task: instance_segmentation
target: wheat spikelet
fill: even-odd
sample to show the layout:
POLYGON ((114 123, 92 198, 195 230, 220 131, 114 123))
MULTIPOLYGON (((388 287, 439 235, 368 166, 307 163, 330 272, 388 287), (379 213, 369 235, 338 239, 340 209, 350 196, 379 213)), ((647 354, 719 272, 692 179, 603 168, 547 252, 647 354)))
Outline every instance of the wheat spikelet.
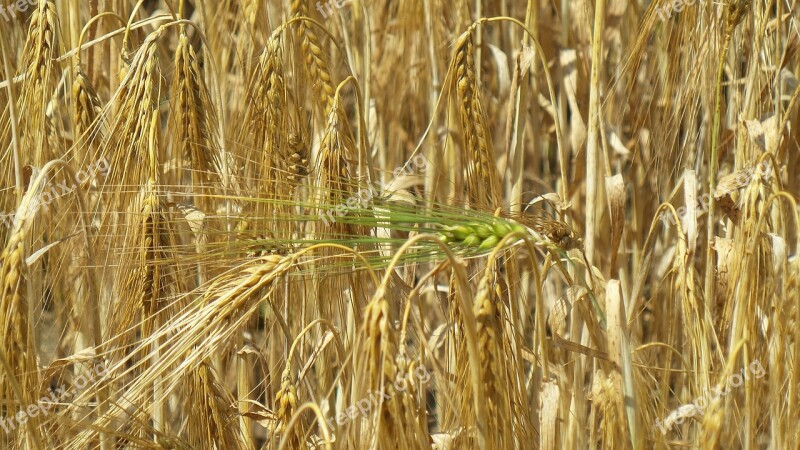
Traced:
MULTIPOLYGON (((23 381, 26 371, 33 369, 32 373, 37 373, 35 365, 35 357, 31 340, 28 302, 25 295, 27 282, 25 274, 26 269, 24 253, 24 242, 25 234, 20 230, 13 235, 0 256, 2 288, 2 296, 0 300, 0 326, 3 333, 3 340, 9 344, 3 350, 4 358, 14 358, 8 362, 18 369, 12 374, 18 382, 23 381)), ((2 376, 2 395, 8 411, 15 411, 15 403, 24 405, 28 399, 18 398, 7 375, 2 376)))
POLYGON ((163 27, 150 34, 133 58, 128 73, 121 84, 116 100, 118 107, 108 134, 108 139, 101 148, 101 152, 109 161, 110 168, 105 184, 109 193, 108 205, 110 210, 108 214, 127 208, 136 192, 119 188, 131 186, 144 186, 151 177, 151 173, 160 160, 159 149, 150 146, 150 139, 156 129, 160 130, 160 116, 158 115, 157 92, 159 85, 159 63, 157 42, 164 33, 163 27))
POLYGON ((181 164, 180 167, 190 167, 193 190, 201 194, 208 193, 208 184, 213 181, 220 181, 220 167, 219 146, 217 142, 216 121, 213 106, 199 66, 198 58, 189 41, 185 28, 182 28, 178 38, 178 46, 175 53, 175 71, 171 90, 175 100, 171 109, 171 127, 174 131, 175 157, 189 160, 187 165, 181 164))
MULTIPOLYGON (((137 212, 130 214, 131 222, 128 227, 132 234, 126 238, 125 254, 134 254, 134 258, 124 261, 126 277, 120 285, 118 297, 125 300, 120 302, 123 307, 115 310, 115 328, 119 333, 126 329, 133 323, 149 324, 149 320, 141 319, 152 317, 164 308, 164 299, 169 296, 169 291, 175 288, 176 281, 167 265, 172 263, 175 259, 171 252, 174 247, 172 230, 166 216, 164 202, 159 197, 153 185, 149 185, 142 193, 137 212)), ((148 336, 152 330, 147 326, 143 331, 148 336)))
MULTIPOLYGON (((346 118, 340 104, 340 98, 337 93, 330 115, 329 113, 328 122, 313 169, 315 177, 315 187, 318 191, 315 202, 321 205, 343 205, 355 198, 356 189, 353 182, 353 172, 350 161, 355 160, 356 146, 350 133, 346 118)), ((329 236, 363 235, 366 231, 361 227, 336 221, 329 224, 327 220, 318 231, 318 236, 329 236)), ((323 208, 318 211, 322 217, 327 212, 323 208)))
POLYGON ((309 174, 308 168, 309 160, 308 148, 301 135, 294 133, 290 133, 288 140, 288 146, 289 154, 287 171, 288 173, 287 180, 297 183, 309 174))
POLYGON ((72 112, 75 153, 77 161, 96 160, 94 152, 88 149, 95 147, 95 141, 102 142, 103 138, 102 130, 98 125, 97 121, 101 114, 102 104, 91 82, 80 67, 76 66, 74 70, 75 78, 72 88, 73 99, 72 106, 72 112))
POLYGON ((335 205, 347 200, 347 193, 353 191, 352 182, 347 181, 352 177, 349 161, 356 145, 343 130, 344 124, 337 108, 329 116, 328 122, 313 171, 316 176, 316 185, 327 198, 321 199, 320 204, 325 205, 335 205))
POLYGON ((25 119, 22 123, 22 134, 24 140, 33 151, 30 160, 39 167, 56 156, 57 150, 48 145, 55 140, 54 133, 57 127, 48 116, 47 109, 54 92, 60 70, 56 59, 59 55, 59 25, 55 7, 52 1, 40 0, 32 15, 24 51, 23 64, 27 74, 22 89, 23 94, 20 104, 20 110, 25 112, 25 119))
POLYGON ((157 313, 162 310, 164 298, 168 295, 168 291, 177 287, 168 265, 175 260, 170 250, 174 248, 173 233, 165 214, 166 207, 159 191, 158 181, 160 173, 156 154, 159 146, 158 131, 159 113, 157 109, 150 112, 149 134, 146 141, 147 151, 143 160, 147 161, 148 180, 142 189, 136 202, 131 206, 126 229, 128 233, 122 245, 122 253, 136 256, 121 261, 125 269, 122 282, 118 283, 117 297, 121 299, 122 307, 113 310, 112 322, 117 332, 124 333, 137 318, 142 327, 142 335, 148 335, 152 332, 157 313))
POLYGON ((280 33, 276 32, 267 42, 248 87, 248 92, 252 97, 248 102, 244 118, 246 138, 252 143, 251 150, 256 153, 249 158, 260 163, 253 172, 260 181, 259 190, 266 195, 274 195, 286 175, 281 169, 287 158, 285 147, 287 138, 285 130, 287 125, 286 118, 287 105, 284 67, 281 45, 280 33))
MULTIPOLYGON (((175 291, 182 292, 181 283, 175 274, 174 235, 165 214, 166 207, 159 193, 158 181, 160 172, 157 157, 159 142, 159 112, 155 109, 151 115, 150 135, 147 140, 147 155, 149 178, 138 202, 134 204, 138 213, 131 214, 126 228, 128 232, 123 248, 123 254, 134 254, 134 258, 122 261, 125 269, 120 291, 117 296, 124 307, 114 309, 116 316, 113 322, 120 334, 131 333, 134 328, 129 326, 134 323, 139 324, 142 336, 150 336, 154 330, 159 328, 167 316, 165 309, 165 300, 175 291)), ((152 416, 156 430, 161 431, 168 425, 165 421, 166 412, 160 389, 161 385, 156 381, 153 386, 152 416)), ((154 363, 158 361, 163 339, 155 339, 151 342, 149 358, 154 363)), ((142 368, 147 369, 149 361, 144 361, 142 368)))
POLYGON ((378 403, 370 411, 370 428, 367 432, 370 441, 381 446, 398 440, 398 426, 402 420, 396 404, 389 404, 386 399, 394 397, 397 393, 393 384, 398 375, 398 369, 395 363, 395 357, 397 353, 396 332, 390 318, 388 301, 380 289, 367 306, 364 312, 364 318, 356 361, 356 374, 364 379, 361 389, 357 390, 358 398, 369 398, 371 393, 378 403))
MULTIPOLYGON (((34 336, 31 332, 30 309, 27 297, 28 269, 25 252, 26 229, 22 221, 18 221, 7 244, 0 255, 0 284, 0 331, 4 344, 1 356, 13 371, 7 374, 5 369, 0 377, 0 391, 5 411, 15 414, 18 410, 36 402, 36 394, 40 385, 34 336)), ((12 440, 16 437, 26 442, 28 446, 40 441, 38 426, 41 419, 31 418, 27 426, 22 423, 12 431, 12 440)), ((27 200, 23 200, 23 206, 19 209, 24 211, 25 205, 29 204, 27 200)))
POLYGON ((257 19, 259 15, 262 2, 255 0, 243 0, 243 14, 245 18, 251 27, 256 27, 257 19))
MULTIPOLYGON (((329 116, 327 126, 312 171, 315 176, 311 197, 313 202, 319 205, 344 205, 356 198, 350 163, 356 147, 348 131, 346 119, 341 109, 338 94, 334 101, 334 106, 329 116)), ((347 303, 360 300, 351 300, 345 292, 350 289, 358 293, 360 280, 359 274, 326 276, 320 273, 313 276, 312 289, 317 289, 325 295, 311 295, 317 302, 316 306, 321 317, 343 320, 347 317, 347 303)), ((317 223, 312 231, 313 239, 326 239, 368 235, 366 227, 345 223, 335 220, 331 223, 326 219, 324 223, 317 223)), ((320 257, 325 258, 340 254, 340 250, 325 248, 320 250, 320 257)), ((324 206, 317 210, 321 216, 327 213, 324 206)), ((362 245, 358 251, 367 251, 368 245, 362 245)))
MULTIPOLYGON (((259 288, 264 287, 270 283, 276 278, 287 271, 297 258, 297 254, 291 254, 286 256, 276 255, 269 255, 257 258, 253 261, 253 265, 242 270, 242 274, 238 276, 225 278, 221 279, 224 283, 209 290, 206 295, 209 301, 219 301, 225 298, 230 298, 247 293, 251 295, 250 291, 254 288, 259 288)), ((233 304, 237 304, 244 299, 238 298, 233 304)))
MULTIPOLYGON (((291 368, 290 364, 286 364, 288 365, 281 378, 281 387, 275 396, 276 418, 270 430, 274 439, 282 435, 286 430, 287 426, 298 407, 296 387, 292 381, 291 368)), ((288 440, 290 448, 301 448, 304 434, 303 429, 299 422, 296 422, 291 429, 291 436, 288 440)))
MULTIPOLYGON (((319 38, 313 28, 301 20, 297 26, 297 36, 301 43, 301 49, 305 58, 306 66, 313 84, 313 89, 317 96, 317 100, 325 115, 329 115, 334 108, 334 98, 336 90, 332 75, 324 55, 319 38)), ((293 0, 291 7, 292 17, 309 17, 306 0, 293 0)))
POLYGON ((425 406, 425 396, 422 394, 422 405, 419 401, 420 393, 425 393, 421 373, 426 374, 429 380, 430 374, 427 368, 408 359, 401 349, 400 353, 396 359, 397 374, 391 388, 394 390, 394 398, 383 407, 390 410, 385 416, 386 421, 393 419, 398 420, 392 423, 394 436, 390 436, 384 441, 388 447, 424 450, 428 449, 430 440, 427 423, 428 418, 425 406))
POLYGON ((203 363, 194 371, 189 372, 187 383, 187 408, 193 412, 189 416, 186 431, 191 448, 209 448, 213 445, 220 449, 240 447, 240 442, 233 428, 227 425, 235 419, 235 412, 231 407, 234 401, 230 394, 221 383, 217 374, 208 363, 203 363))
MULTIPOLYGON (((249 97, 244 115, 243 137, 249 142, 247 160, 256 163, 252 169, 247 170, 257 181, 256 191, 259 196, 266 198, 282 198, 291 196, 308 160, 308 156, 299 143, 298 135, 290 131, 291 125, 289 118, 285 68, 283 58, 281 29, 277 29, 269 38, 249 83, 247 92, 249 97)), ((260 229, 270 229, 275 237, 282 239, 291 236, 292 224, 277 218, 290 214, 288 206, 265 203, 257 205, 254 213, 263 219, 253 224, 260 229)))
MULTIPOLYGON (((450 334, 447 357, 448 364, 457 367, 458 389, 468 385, 468 381, 464 379, 467 375, 468 370, 463 363, 464 355, 467 355, 467 346, 464 327, 464 316, 459 303, 459 287, 456 274, 452 272, 448 281, 448 293, 447 297, 448 313, 447 322, 453 324, 450 334)), ((474 421, 470 414, 463 418, 462 413, 470 410, 469 395, 460 396, 458 403, 451 408, 445 409, 441 419, 444 429, 453 429, 459 426, 470 426, 474 421)))
MULTIPOLYGON (((512 385, 506 378, 503 368, 508 364, 501 359, 501 355, 506 354, 503 343, 500 313, 496 303, 501 296, 499 292, 495 292, 489 285, 489 276, 485 276, 481 281, 473 307, 477 325, 480 365, 483 369, 483 375, 485 398, 487 405, 487 416, 490 422, 487 426, 489 433, 488 441, 493 448, 513 448, 513 443, 508 441, 509 433, 504 433, 512 423, 511 413, 508 407, 509 403, 509 395, 508 391, 512 385)), ((495 289, 499 290, 499 286, 493 282, 495 289)))
POLYGON ((483 113, 479 96, 476 75, 471 32, 468 31, 460 37, 456 44, 454 60, 456 90, 459 103, 459 112, 465 144, 463 159, 465 166, 465 176, 468 201, 473 205, 491 208, 495 207, 499 204, 501 195, 499 179, 496 170, 490 132, 483 113))

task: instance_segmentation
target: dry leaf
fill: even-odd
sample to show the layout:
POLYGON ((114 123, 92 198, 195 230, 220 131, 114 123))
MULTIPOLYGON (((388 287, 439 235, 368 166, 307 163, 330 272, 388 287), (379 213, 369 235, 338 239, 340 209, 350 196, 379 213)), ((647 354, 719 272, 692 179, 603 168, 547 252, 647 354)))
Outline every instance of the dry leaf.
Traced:
POLYGON ((253 400, 245 400, 243 401, 252 404, 256 407, 245 413, 243 415, 269 430, 273 430, 278 429, 280 422, 276 414, 265 406, 253 400))
POLYGON ((779 122, 777 116, 774 114, 760 121, 753 119, 744 121, 749 136, 752 142, 757 145, 760 149, 774 154, 779 144, 781 132, 778 130, 779 122))
POLYGON ((719 199, 749 185, 754 171, 753 165, 748 165, 741 169, 725 176, 720 179, 714 193, 716 199, 719 199))

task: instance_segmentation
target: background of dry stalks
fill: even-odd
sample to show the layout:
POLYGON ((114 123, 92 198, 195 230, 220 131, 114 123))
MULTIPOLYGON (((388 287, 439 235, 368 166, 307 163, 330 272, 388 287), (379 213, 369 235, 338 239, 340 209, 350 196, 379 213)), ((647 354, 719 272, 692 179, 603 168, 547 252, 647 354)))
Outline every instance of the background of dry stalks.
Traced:
POLYGON ((14 227, 0 227, 0 416, 5 418, 0 447, 12 449, 159 448, 379 448, 383 449, 798 448, 800 443, 800 301, 798 246, 799 10, 796 0, 698 1, 663 23, 654 11, 668 2, 638 0, 348 1, 340 8, 309 0, 42 0, 0 23, 0 210, 15 215, 14 227), (390 191, 325 225, 319 216, 368 185, 387 186, 394 170, 419 153, 428 158, 428 171, 403 175, 390 191), (767 375, 751 377, 692 417, 681 417, 665 435, 654 423, 717 387, 758 359, 767 375), (103 158, 111 164, 107 176, 95 175, 41 208, 42 195, 103 158), (41 414, 31 405, 61 384, 75 392, 41 414), (100 365, 109 373, 80 390, 75 382, 100 365), (377 391, 389 397, 361 411, 349 408, 377 391), (706 209, 697 207, 704 193, 714 193, 706 209), (28 421, 8 421, 21 410, 28 421), (428 383, 413 374, 428 371, 428 383))

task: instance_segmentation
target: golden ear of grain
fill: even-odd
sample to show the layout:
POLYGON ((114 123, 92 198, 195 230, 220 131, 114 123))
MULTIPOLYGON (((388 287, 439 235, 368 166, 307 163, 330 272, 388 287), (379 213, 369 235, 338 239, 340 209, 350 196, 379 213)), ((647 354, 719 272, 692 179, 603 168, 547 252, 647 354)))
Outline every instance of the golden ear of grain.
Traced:
MULTIPOLYGON (((297 27, 297 36, 301 43, 301 49, 305 58, 306 66, 313 84, 313 88, 317 96, 318 101, 326 117, 334 109, 334 98, 336 89, 330 69, 324 55, 319 38, 314 29, 304 21, 299 21, 297 27)), ((291 7, 292 17, 310 17, 305 0, 293 0, 291 7)))
POLYGON ((257 19, 259 15, 260 9, 263 2, 256 0, 243 0, 243 12, 244 16, 252 28, 256 26, 257 19))
POLYGON ((362 349, 364 361, 373 361, 375 364, 367 363, 369 384, 368 389, 379 389, 384 378, 392 379, 396 374, 396 368, 394 362, 391 358, 387 361, 382 360, 396 353, 395 332, 389 316, 389 303, 383 294, 379 292, 367 306, 364 313, 364 323, 362 331, 364 340, 362 341, 364 345, 362 349))
MULTIPOLYGON (((109 331, 110 335, 120 336, 120 344, 116 347, 121 350, 134 343, 137 338, 136 324, 140 325, 142 336, 149 336, 168 314, 165 310, 166 300, 175 292, 180 292, 182 283, 177 275, 174 234, 166 214, 166 208, 153 183, 148 183, 128 216, 127 228, 129 235, 125 237, 121 253, 133 256, 119 261, 124 270, 120 272, 121 278, 115 285, 115 307, 110 310, 111 316, 109 331)), ((122 359, 126 355, 118 354, 118 358, 122 359)))
POLYGON ((40 167, 49 161, 57 157, 58 149, 50 147, 57 142, 56 134, 58 127, 53 121, 52 114, 48 114, 48 105, 55 91, 60 71, 60 66, 57 59, 60 54, 59 24, 55 6, 52 1, 41 0, 33 12, 23 55, 23 65, 26 75, 22 88, 20 111, 24 111, 25 115, 21 128, 23 140, 31 151, 27 152, 33 164, 40 167))
POLYGON ((221 181, 221 165, 214 107, 211 103, 209 92, 199 67, 198 58, 190 43, 185 29, 182 29, 179 35, 175 59, 175 69, 172 87, 173 99, 171 121, 172 135, 175 140, 177 157, 187 158, 193 183, 201 194, 205 192, 210 181, 221 181))
POLYGON ((232 395, 227 391, 218 378, 218 376, 209 363, 204 362, 196 370, 190 371, 187 375, 188 390, 185 408, 193 412, 187 416, 186 434, 190 445, 194 448, 202 448, 210 443, 214 443, 220 448, 239 448, 240 442, 235 432, 235 427, 228 426, 235 418, 236 413, 231 406, 234 402, 232 395))
MULTIPOLYGON (((397 331, 391 317, 389 300, 384 293, 383 288, 379 288, 364 310, 364 320, 357 336, 353 362, 357 376, 354 387, 360 410, 365 416, 355 420, 365 420, 368 425, 365 438, 370 442, 376 442, 381 449, 390 446, 420 450, 429 448, 427 426, 421 421, 425 414, 420 411, 424 406, 419 405, 417 400, 418 394, 422 388, 418 374, 420 368, 406 358, 405 348, 397 343, 397 331), (364 407, 364 403, 369 403, 370 407, 364 407)), ((429 374, 426 368, 421 367, 425 374, 429 374)))
POLYGON ((254 171, 254 175, 260 180, 259 187, 261 195, 270 196, 280 195, 286 191, 286 181, 292 173, 289 169, 292 151, 287 134, 288 121, 287 98, 283 57, 280 34, 276 33, 269 38, 248 87, 248 91, 253 99, 248 103, 244 118, 245 127, 243 132, 253 153, 249 158, 261 163, 254 171))
POLYGON ((289 156, 288 158, 289 164, 287 168, 288 175, 287 179, 293 182, 298 182, 303 178, 308 175, 309 154, 307 144, 302 140, 302 135, 294 133, 290 133, 288 142, 289 156))
POLYGON ((471 32, 468 31, 460 37, 456 45, 454 60, 456 90, 459 103, 459 110, 465 146, 463 156, 466 167, 465 176, 468 199, 472 205, 493 209, 500 205, 501 189, 496 166, 490 131, 483 113, 480 100, 473 52, 474 52, 471 32))
MULTIPOLYGON (((355 193, 355 188, 352 180, 353 174, 348 161, 353 161, 356 150, 356 145, 352 138, 348 124, 340 105, 340 98, 338 93, 334 99, 333 108, 329 116, 327 125, 314 166, 313 171, 316 176, 315 186, 318 190, 316 202, 321 205, 344 205, 355 193)), ((334 222, 319 230, 319 236, 328 236, 363 235, 367 232, 361 227, 354 225, 334 222)), ((317 213, 323 216, 326 212, 322 207, 317 213)))
POLYGON ((98 118, 101 112, 102 104, 91 82, 80 67, 75 67, 75 80, 72 87, 73 101, 72 113, 75 155, 77 161, 93 161, 98 160, 90 148, 94 148, 96 142, 103 142, 102 128, 98 124, 98 118))
MULTIPOLYGON (((271 431, 273 438, 278 437, 285 432, 289 423, 298 407, 296 387, 292 381, 291 368, 288 364, 281 380, 281 388, 276 395, 275 400, 276 419, 271 427, 271 431)), ((290 431, 291 435, 288 441, 290 448, 302 448, 301 443, 303 442, 304 428, 299 422, 296 422, 290 431)))
MULTIPOLYGON (((0 256, 0 328, 3 341, 2 357, 13 372, 0 376, 0 394, 8 411, 17 411, 20 405, 27 405, 36 403, 40 383, 37 362, 35 337, 31 332, 30 310, 26 296, 28 269, 25 257, 25 245, 26 231, 24 226, 17 226, 0 256)), ((41 418, 30 418, 27 427, 23 425, 11 432, 22 441, 28 434, 34 442, 41 442, 39 427, 41 418)))
POLYGON ((473 308, 477 324, 477 329, 480 363, 483 370, 483 376, 485 399, 487 406, 487 417, 489 421, 487 425, 488 437, 487 442, 494 448, 508 448, 513 445, 509 428, 502 425, 512 422, 511 412, 509 408, 513 383, 507 378, 504 368, 509 365, 506 359, 510 356, 506 350, 501 325, 502 321, 497 303, 500 299, 499 286, 489 273, 481 280, 474 303, 473 308))
POLYGON ((159 135, 161 131, 161 116, 158 101, 158 93, 161 81, 159 68, 158 43, 164 32, 163 26, 149 35, 132 59, 128 74, 123 81, 115 98, 116 109, 108 131, 108 140, 100 147, 100 152, 109 164, 109 169, 104 181, 103 190, 107 195, 106 207, 103 213, 103 225, 113 223, 110 218, 129 208, 132 203, 136 202, 136 194, 151 180, 158 181, 161 170, 160 163, 164 160, 159 135))
POLYGON ((355 145, 343 131, 342 117, 339 113, 339 100, 337 95, 334 108, 330 115, 324 137, 320 146, 320 150, 314 170, 317 175, 317 186, 323 189, 328 189, 335 192, 343 193, 352 189, 347 181, 351 175, 348 161, 355 149, 355 145))
MULTIPOLYGON (((114 286, 118 306, 111 309, 111 324, 112 335, 120 335, 125 344, 133 343, 136 338, 134 324, 138 324, 143 336, 147 336, 160 327, 166 314, 164 307, 172 292, 183 291, 181 280, 176 276, 175 237, 165 213, 166 207, 158 183, 160 168, 158 161, 159 137, 159 110, 153 109, 145 129, 148 133, 142 148, 144 164, 140 164, 140 176, 146 173, 147 179, 137 199, 128 209, 126 234, 120 243, 111 242, 121 248, 121 254, 132 256, 119 261, 124 270, 118 273, 118 279, 114 286)), ((161 403, 159 398, 154 405, 161 403)), ((119 353, 118 358, 126 356, 119 353)), ((147 361, 142 366, 147 367, 147 361)))

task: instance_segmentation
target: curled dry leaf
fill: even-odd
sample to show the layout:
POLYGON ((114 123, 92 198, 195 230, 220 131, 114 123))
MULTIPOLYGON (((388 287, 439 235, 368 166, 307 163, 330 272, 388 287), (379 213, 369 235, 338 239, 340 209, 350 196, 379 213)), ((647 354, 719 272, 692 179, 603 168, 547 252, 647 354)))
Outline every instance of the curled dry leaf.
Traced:
POLYGON ((780 122, 777 116, 773 114, 762 120, 753 119, 743 121, 746 127, 751 141, 755 144, 762 150, 772 153, 776 152, 780 142, 781 130, 778 129, 780 122))

